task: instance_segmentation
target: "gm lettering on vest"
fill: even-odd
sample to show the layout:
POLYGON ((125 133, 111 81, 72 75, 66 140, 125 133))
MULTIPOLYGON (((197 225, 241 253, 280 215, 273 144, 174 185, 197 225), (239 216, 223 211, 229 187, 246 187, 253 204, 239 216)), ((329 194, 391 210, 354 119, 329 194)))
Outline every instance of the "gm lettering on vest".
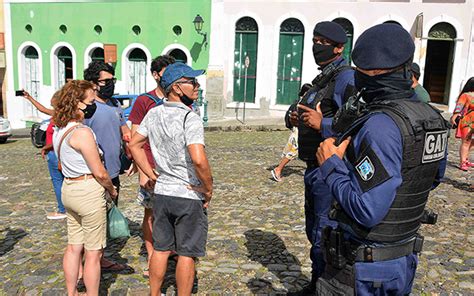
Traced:
POLYGON ((422 163, 427 163, 439 160, 443 158, 446 152, 447 143, 448 135, 448 131, 438 131, 436 132, 427 132, 425 136, 425 141, 423 153, 422 163))

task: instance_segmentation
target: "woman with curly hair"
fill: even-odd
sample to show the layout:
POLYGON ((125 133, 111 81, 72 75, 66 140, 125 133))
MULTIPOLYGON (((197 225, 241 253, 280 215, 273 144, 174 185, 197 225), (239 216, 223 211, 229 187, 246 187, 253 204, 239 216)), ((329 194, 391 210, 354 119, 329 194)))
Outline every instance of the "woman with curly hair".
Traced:
POLYGON ((117 192, 101 160, 100 151, 97 145, 93 131, 88 127, 82 124, 83 120, 92 116, 95 111, 95 91, 92 83, 81 80, 74 80, 67 83, 63 88, 55 108, 53 117, 56 127, 53 137, 54 150, 57 156, 59 165, 64 176, 64 180, 62 188, 62 200, 67 212, 67 221, 68 243, 63 260, 63 265, 68 295, 76 295, 79 271, 82 260, 82 252, 85 248, 85 262, 83 274, 83 278, 87 291, 87 295, 98 295, 101 269, 100 264, 103 249, 106 245, 106 191, 113 198, 117 197, 117 192))
POLYGON ((468 171, 469 167, 474 167, 474 163, 469 161, 469 153, 473 146, 474 122, 474 77, 471 77, 466 83, 458 99, 451 121, 452 124, 457 124, 456 137, 461 139, 461 143, 459 152, 460 154, 460 163, 459 168, 464 171, 468 171))

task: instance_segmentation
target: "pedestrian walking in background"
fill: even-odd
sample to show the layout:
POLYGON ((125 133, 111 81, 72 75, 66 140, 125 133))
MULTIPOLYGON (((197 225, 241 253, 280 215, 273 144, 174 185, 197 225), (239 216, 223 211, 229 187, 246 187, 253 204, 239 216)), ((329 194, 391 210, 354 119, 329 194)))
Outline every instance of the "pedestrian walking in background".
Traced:
POLYGON ((311 84, 305 83, 301 88, 298 95, 299 97, 296 102, 291 105, 285 115, 285 124, 291 131, 288 141, 285 147, 284 147, 280 162, 278 166, 274 168, 271 172, 273 179, 277 182, 282 182, 281 175, 284 168, 290 161, 298 157, 298 130, 296 126, 292 126, 291 122, 289 120, 289 115, 292 111, 296 110, 296 106, 302 98, 306 93, 312 86, 311 84))
MULTIPOLYGON (((164 91, 160 85, 162 75, 167 66, 175 62, 174 58, 168 55, 164 55, 156 58, 152 61, 150 71, 157 84, 156 88, 149 92, 138 96, 133 106, 129 118, 132 124, 131 132, 133 137, 143 119, 151 109, 163 103, 163 100, 165 96, 164 91)), ((148 272, 150 258, 153 252, 152 226, 153 220, 152 203, 151 199, 154 194, 152 189, 146 189, 145 186, 148 182, 149 178, 139 169, 139 187, 137 200, 144 208, 144 216, 142 226, 143 234, 143 238, 145 242, 145 246, 147 253, 147 267, 144 272, 144 276, 149 276, 149 270, 148 272)), ((155 163, 149 142, 147 140, 143 147, 149 164, 154 169, 155 167, 155 163)), ((166 145, 166 143, 162 143, 162 145, 166 145)))
POLYGON ((153 207, 153 244, 154 250, 150 260, 150 287, 152 296, 159 296, 166 272, 168 258, 173 251, 179 255, 176 270, 176 281, 179 295, 191 295, 195 271, 194 258, 205 256, 208 226, 207 211, 213 193, 213 183, 210 168, 204 147, 204 128, 200 117, 192 111, 191 106, 198 97, 199 84, 195 77, 204 74, 204 70, 195 70, 182 63, 175 63, 167 66, 161 79, 161 84, 167 95, 163 104, 150 110, 143 120, 130 145, 135 162, 149 179, 146 188, 154 188, 153 207), (148 139, 156 165, 155 171, 149 164, 143 146, 148 139))
POLYGON ((474 127, 474 77, 471 77, 466 83, 459 96, 455 109, 451 118, 451 122, 456 128, 456 138, 462 139, 459 150, 460 160, 459 168, 464 171, 467 171, 470 167, 474 167, 474 163, 468 160, 470 151, 474 145, 473 141, 474 127))
POLYGON ((116 198, 118 194, 101 160, 101 152, 98 148, 93 131, 82 123, 84 119, 90 118, 96 112, 94 85, 90 82, 79 80, 74 80, 67 83, 63 88, 55 108, 53 119, 56 125, 56 129, 53 136, 54 150, 65 178, 63 183, 62 192, 63 203, 67 211, 67 224, 68 244, 64 253, 63 265, 68 295, 76 295, 83 250, 85 259, 83 278, 87 291, 87 295, 98 295, 101 270, 100 261, 103 249, 106 245, 106 191, 112 198, 116 198))
POLYGON ((431 101, 430 96, 426 89, 420 84, 418 80, 419 80, 421 73, 419 65, 416 63, 412 63, 411 67, 412 77, 412 87, 416 93, 417 99, 423 102, 428 103, 431 101))

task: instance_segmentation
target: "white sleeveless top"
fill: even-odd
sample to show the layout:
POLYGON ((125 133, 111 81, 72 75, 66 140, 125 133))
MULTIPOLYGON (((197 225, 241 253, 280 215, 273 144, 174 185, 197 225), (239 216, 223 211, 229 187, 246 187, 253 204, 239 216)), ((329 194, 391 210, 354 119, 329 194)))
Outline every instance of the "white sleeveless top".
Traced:
MULTIPOLYGON (((53 136, 53 141, 54 151, 58 157, 58 149, 59 143, 65 132, 75 125, 78 126, 69 133, 63 141, 61 145, 61 153, 60 158, 62 169, 62 173, 65 177, 70 178, 74 178, 79 177, 86 174, 91 174, 91 171, 82 155, 69 145, 69 140, 73 133, 79 128, 86 128, 90 129, 93 134, 95 139, 95 135, 92 130, 88 127, 82 124, 75 122, 69 122, 66 127, 60 128, 55 128, 53 136)), ((99 155, 101 152, 99 148, 99 155)))

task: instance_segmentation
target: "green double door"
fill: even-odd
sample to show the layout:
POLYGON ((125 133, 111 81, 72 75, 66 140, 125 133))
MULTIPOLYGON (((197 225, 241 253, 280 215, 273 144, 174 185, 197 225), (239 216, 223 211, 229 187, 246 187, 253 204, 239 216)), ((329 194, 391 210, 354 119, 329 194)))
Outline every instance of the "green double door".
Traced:
POLYGON ((257 60, 257 48, 258 34, 255 32, 236 32, 235 39, 234 62, 234 83, 233 100, 237 102, 247 102, 254 103, 255 101, 256 78, 257 60), (245 64, 247 59, 247 65, 245 64))
POLYGON ((277 78, 277 93, 276 102, 277 104, 288 105, 293 103, 297 99, 299 90, 301 86, 302 60, 303 52, 304 33, 286 32, 281 32, 280 35, 278 63, 277 78))

